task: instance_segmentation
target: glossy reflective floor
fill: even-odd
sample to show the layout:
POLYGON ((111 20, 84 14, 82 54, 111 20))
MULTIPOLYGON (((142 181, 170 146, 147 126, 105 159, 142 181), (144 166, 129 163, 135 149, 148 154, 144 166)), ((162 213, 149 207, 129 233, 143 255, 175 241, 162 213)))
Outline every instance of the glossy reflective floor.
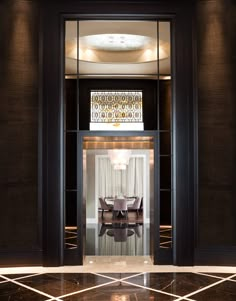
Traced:
MULTIPOLYGON (((130 212, 128 217, 112 217, 112 212, 107 212, 102 219, 99 215, 99 222, 96 224, 86 223, 86 248, 85 255, 94 256, 146 256, 150 255, 150 224, 144 224, 143 221, 142 214, 136 215, 136 212, 130 212)), ((171 226, 160 226, 160 248, 172 248, 172 231, 171 226)), ((67 249, 77 248, 77 227, 67 227, 65 230, 65 245, 67 249)))
MULTIPOLYGON (((150 238, 149 234, 150 228, 150 224, 137 223, 133 222, 115 221, 117 222, 107 222, 96 224, 86 224, 86 255, 99 255, 103 256, 122 255, 129 255, 134 256, 138 255, 142 256, 149 255, 149 244, 150 238)), ((72 249, 77 248, 77 227, 69 227, 65 229, 65 247, 68 249, 72 249)), ((171 227, 160 227, 160 248, 172 248, 172 231, 171 227)))
POLYGON ((171 272, 165 273, 117 273, 114 268, 114 273, 51 273, 7 274, 2 273, 0 276, 0 300, 7 301, 16 301, 20 300, 24 301, 59 300, 75 301, 79 300, 114 301, 163 300, 161 301, 169 300, 222 301, 236 301, 236 273, 209 273, 191 272, 175 273, 171 272))
POLYGON ((144 256, 150 254, 149 249, 149 224, 145 225, 138 223, 130 223, 123 221, 115 221, 113 222, 105 222, 101 224, 87 224, 86 237, 86 255, 107 256, 144 256))

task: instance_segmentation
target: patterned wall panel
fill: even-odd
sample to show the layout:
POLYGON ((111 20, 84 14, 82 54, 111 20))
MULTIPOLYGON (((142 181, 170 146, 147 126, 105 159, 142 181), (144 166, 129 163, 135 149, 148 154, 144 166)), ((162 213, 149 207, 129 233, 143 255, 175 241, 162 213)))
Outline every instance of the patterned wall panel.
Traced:
POLYGON ((96 123, 127 123, 125 122, 134 123, 143 122, 142 103, 142 91, 91 91, 91 110, 90 114, 91 122, 96 123))

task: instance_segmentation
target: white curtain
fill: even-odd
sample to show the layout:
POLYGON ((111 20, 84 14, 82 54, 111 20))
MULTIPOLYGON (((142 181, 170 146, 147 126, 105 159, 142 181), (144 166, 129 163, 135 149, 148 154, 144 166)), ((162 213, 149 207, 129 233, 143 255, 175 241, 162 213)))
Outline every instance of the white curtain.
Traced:
POLYGON ((144 174, 143 165, 143 158, 138 157, 134 158, 136 157, 130 159, 129 164, 126 171, 126 183, 125 188, 126 186, 126 193, 124 193, 128 196, 137 196, 142 197, 143 195, 143 178, 144 174))
POLYGON ((143 197, 143 158, 139 157, 133 157, 129 159, 129 164, 125 170, 114 170, 110 162, 110 159, 105 157, 103 158, 100 157, 98 161, 98 192, 99 196, 104 197, 124 195, 129 196, 136 196, 143 197))

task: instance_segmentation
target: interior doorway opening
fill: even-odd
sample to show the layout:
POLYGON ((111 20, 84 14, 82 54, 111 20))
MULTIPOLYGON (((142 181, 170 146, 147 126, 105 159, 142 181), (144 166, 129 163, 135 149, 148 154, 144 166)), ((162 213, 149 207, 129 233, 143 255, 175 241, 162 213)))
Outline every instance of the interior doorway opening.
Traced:
MULTIPOLYGON (((123 222, 120 232, 126 233, 126 240, 139 234, 139 227, 150 223, 146 242, 140 245, 148 246, 145 251, 142 247, 142 254, 148 253, 156 263, 162 262, 171 263, 172 259, 172 196, 173 192, 172 169, 173 148, 172 143, 172 87, 171 64, 171 22, 154 20, 66 20, 65 28, 64 127, 64 223, 65 227, 64 236, 64 264, 82 264, 85 253, 99 253, 98 238, 110 234, 109 238, 115 239, 118 229, 113 229, 114 216, 117 210, 120 214, 125 213, 127 218, 136 217, 137 210, 131 207, 139 201, 146 202, 142 209, 138 208, 139 219, 142 215, 142 224, 136 219, 137 228, 133 229, 123 222), (146 164, 153 171, 152 178, 150 170, 138 181, 147 187, 142 191, 129 191, 127 187, 121 186, 121 190, 116 187, 110 191, 101 192, 98 188, 101 184, 96 163, 101 165, 101 157, 105 155, 108 163, 108 150, 134 150, 132 161, 139 160, 144 172, 146 164), (88 226, 103 220, 110 216, 112 229, 104 227, 88 226), (115 209, 116 199, 125 199, 127 208, 115 209), (97 178, 94 184, 87 183, 87 174, 90 169, 93 175, 88 177, 90 181, 92 177, 97 178), (113 210, 103 209, 99 198, 106 199, 106 204, 113 210), (85 246, 88 236, 92 236, 93 246, 85 246), (88 165, 93 150, 94 168, 88 165), (148 143, 153 145, 138 147, 138 143, 143 144, 148 143), (147 154, 152 154, 153 162, 147 159, 147 154), (100 39, 104 42, 98 45, 94 42, 100 39), (148 176, 153 181, 151 185, 147 180, 148 176), (104 36, 104 31, 109 31, 109 36, 104 36), (129 44, 133 37, 133 43, 129 44), (152 185, 152 189, 146 189, 152 185)), ((115 170, 114 175, 118 183, 126 180, 125 172, 115 170)), ((122 217, 117 215, 120 221, 122 217)))
POLYGON ((84 147, 83 151, 86 162, 84 166, 84 186, 86 198, 86 235, 85 256, 150 256, 150 200, 154 198, 154 146, 152 137, 117 137, 88 137, 84 139, 84 147), (123 160, 128 150, 129 158, 123 166, 117 164, 119 160, 123 160), (116 158, 111 158, 111 153, 115 151, 116 158), (112 159, 117 161, 114 165, 112 159))

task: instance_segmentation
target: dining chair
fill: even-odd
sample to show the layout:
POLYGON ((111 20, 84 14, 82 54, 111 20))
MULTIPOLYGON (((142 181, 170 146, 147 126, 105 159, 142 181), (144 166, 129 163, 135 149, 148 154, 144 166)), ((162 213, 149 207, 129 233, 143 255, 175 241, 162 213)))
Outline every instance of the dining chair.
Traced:
POLYGON ((136 197, 134 203, 127 206, 128 211, 135 210, 136 210, 137 215, 139 215, 139 212, 141 203, 141 199, 138 197, 136 197))
POLYGON ((128 215, 128 210, 127 203, 126 199, 116 199, 114 200, 113 213, 113 218, 114 218, 116 214, 117 217, 120 212, 123 214, 124 211, 125 217, 129 216, 128 215))
POLYGON ((113 205, 111 204, 107 204, 104 199, 105 198, 99 197, 99 200, 102 211, 102 220, 103 218, 104 211, 112 211, 113 209, 113 205))

